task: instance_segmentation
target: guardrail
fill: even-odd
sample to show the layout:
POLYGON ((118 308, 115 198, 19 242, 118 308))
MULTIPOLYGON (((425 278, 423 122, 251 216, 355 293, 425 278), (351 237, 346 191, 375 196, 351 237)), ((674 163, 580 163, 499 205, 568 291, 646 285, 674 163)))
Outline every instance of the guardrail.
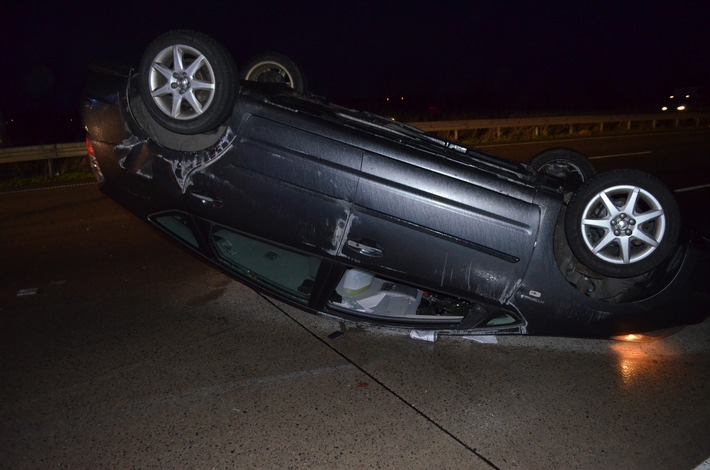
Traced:
POLYGON ((661 114, 607 115, 590 115, 539 117, 442 121, 413 122, 409 124, 419 128, 426 132, 453 132, 453 139, 458 140, 460 131, 465 131, 487 129, 495 129, 497 138, 502 137, 503 129, 523 127, 533 128, 533 134, 538 137, 542 128, 552 126, 568 126, 568 134, 573 134, 576 127, 583 125, 596 125, 599 132, 604 132, 605 124, 623 124, 627 130, 631 130, 634 124, 646 123, 651 129, 655 129, 662 123, 667 123, 673 127, 678 127, 682 124, 698 127, 710 123, 710 113, 666 113, 661 114))
POLYGON ((15 163, 46 160, 48 168, 48 175, 53 175, 52 161, 55 159, 66 158, 87 157, 86 142, 79 142, 77 143, 64 143, 48 145, 7 148, 0 148, 0 164, 5 163, 15 163))
MULTIPOLYGON (((575 126, 590 125, 597 126, 600 132, 604 132, 605 125, 612 123, 621 123, 630 131, 634 124, 647 123, 648 127, 655 129, 661 123, 667 123, 673 127, 710 125, 710 113, 694 113, 680 114, 669 114, 604 115, 592 115, 518 118, 414 122, 408 123, 427 132, 453 132, 453 139, 458 140, 460 131, 487 129, 496 129, 496 134, 500 139, 503 129, 523 127, 533 128, 534 135, 539 135, 541 129, 547 126, 569 126, 569 133, 574 133, 575 126)), ((0 164, 47 160, 50 176, 52 173, 52 160, 62 158, 86 157, 86 142, 69 143, 0 149, 0 164)))

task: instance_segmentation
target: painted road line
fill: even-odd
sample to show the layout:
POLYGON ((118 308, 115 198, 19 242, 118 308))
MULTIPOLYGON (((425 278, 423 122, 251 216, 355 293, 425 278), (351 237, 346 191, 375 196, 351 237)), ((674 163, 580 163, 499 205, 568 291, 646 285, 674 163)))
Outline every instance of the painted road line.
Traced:
POLYGON ((700 185, 683 188, 676 189, 673 191, 677 193, 686 192, 700 190, 710 188, 710 184, 702 184, 704 185, 700 185))
POLYGON ((613 158, 618 157, 633 156, 644 155, 654 153, 651 151, 642 151, 640 152, 627 153, 619 154, 603 155, 597 156, 593 156, 589 157, 590 160, 599 159, 613 158))

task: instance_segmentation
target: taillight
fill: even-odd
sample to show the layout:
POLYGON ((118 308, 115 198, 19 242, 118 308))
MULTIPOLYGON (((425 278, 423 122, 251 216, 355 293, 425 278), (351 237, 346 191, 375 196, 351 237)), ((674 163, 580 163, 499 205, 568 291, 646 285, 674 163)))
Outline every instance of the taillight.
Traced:
POLYGON ((95 159, 95 154, 92 143, 91 139, 88 133, 86 135, 86 143, 87 153, 90 157, 94 157, 95 159))
POLYGON ((88 156, 91 169, 96 179, 99 183, 103 183, 105 180, 104 176, 102 172, 95 154, 92 141, 89 134, 87 132, 86 139, 86 147, 88 156))

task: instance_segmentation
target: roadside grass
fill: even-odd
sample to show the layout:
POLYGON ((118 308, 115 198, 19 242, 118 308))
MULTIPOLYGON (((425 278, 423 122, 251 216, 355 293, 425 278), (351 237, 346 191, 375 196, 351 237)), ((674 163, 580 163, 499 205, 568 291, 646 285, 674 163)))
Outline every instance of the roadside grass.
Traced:
POLYGON ((0 165, 0 189, 13 189, 38 187, 87 181, 94 180, 94 176, 85 157, 71 157, 57 159, 22 162, 0 165))

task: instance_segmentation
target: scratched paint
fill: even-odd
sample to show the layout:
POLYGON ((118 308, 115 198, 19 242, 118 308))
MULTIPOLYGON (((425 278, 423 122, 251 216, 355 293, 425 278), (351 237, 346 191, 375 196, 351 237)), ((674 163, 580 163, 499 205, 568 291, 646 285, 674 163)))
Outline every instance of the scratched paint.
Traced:
POLYGON ((195 152, 184 152, 183 156, 176 158, 172 156, 168 157, 161 154, 155 155, 169 164, 173 171, 175 178, 183 193, 190 186, 192 177, 196 172, 200 172, 218 160, 230 150, 233 146, 236 135, 232 128, 228 127, 220 140, 213 146, 207 149, 195 152))

